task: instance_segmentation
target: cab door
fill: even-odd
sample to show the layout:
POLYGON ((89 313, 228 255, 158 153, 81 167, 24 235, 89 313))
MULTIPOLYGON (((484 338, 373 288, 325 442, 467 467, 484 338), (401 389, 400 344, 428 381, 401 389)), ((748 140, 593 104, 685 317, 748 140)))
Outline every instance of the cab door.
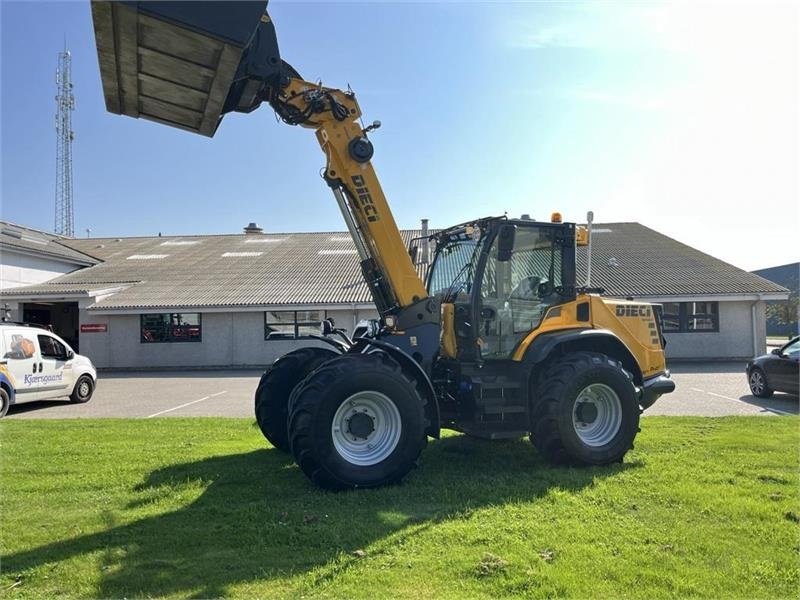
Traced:
POLYGON ((2 330, 4 350, 3 358, 7 361, 7 369, 15 381, 17 401, 36 400, 40 399, 41 393, 41 381, 38 376, 43 365, 40 359, 35 331, 24 328, 4 328, 2 330))
POLYGON ((56 398, 67 395, 71 382, 71 364, 68 360, 66 347, 61 341, 50 335, 40 333, 37 337, 40 354, 40 399, 56 398))
POLYGON ((547 309, 554 304, 563 301, 554 291, 562 284, 562 251, 556 240, 556 229, 545 224, 533 225, 523 225, 507 223, 500 226, 487 255, 481 274, 480 291, 476 298, 476 320, 478 324, 478 343, 483 359, 509 360, 518 343, 534 329, 538 327, 547 309))

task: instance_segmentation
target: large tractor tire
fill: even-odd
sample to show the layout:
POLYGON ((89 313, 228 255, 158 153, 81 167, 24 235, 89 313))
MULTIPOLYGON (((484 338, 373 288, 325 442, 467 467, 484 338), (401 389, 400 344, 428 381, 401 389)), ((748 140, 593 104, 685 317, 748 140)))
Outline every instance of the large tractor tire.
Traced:
POLYGON ((289 432, 291 450, 296 462, 313 483, 323 488, 333 490, 376 487, 400 481, 414 466, 426 442, 425 397, 414 380, 405 375, 398 363, 386 354, 380 353, 343 355, 328 362, 302 382, 290 399, 289 432))
POLYGON ((605 465, 620 461, 631 448, 639 427, 640 410, 632 377, 619 362, 603 354, 586 352, 574 352, 563 357, 549 367, 535 389, 536 412, 533 417, 531 441, 546 461, 552 464, 605 465))
POLYGON ((289 398, 294 388, 309 374, 325 362, 337 356, 336 351, 317 347, 308 347, 289 352, 278 359, 263 374, 255 394, 255 416, 263 435, 276 449, 289 452, 289 444, 287 427, 289 398))

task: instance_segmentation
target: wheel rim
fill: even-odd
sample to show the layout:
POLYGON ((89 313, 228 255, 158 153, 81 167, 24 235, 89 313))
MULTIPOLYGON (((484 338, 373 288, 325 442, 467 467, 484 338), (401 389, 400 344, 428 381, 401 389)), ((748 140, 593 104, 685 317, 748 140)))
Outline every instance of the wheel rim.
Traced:
POLYGON ((763 375, 758 371, 753 371, 750 376, 749 380, 751 391, 756 395, 763 394, 765 387, 765 383, 763 375))
POLYGON ((81 382, 79 386, 78 391, 80 397, 83 398, 87 397, 90 391, 90 387, 88 383, 89 382, 84 381, 82 382, 81 382))
POLYGON ((596 383, 588 386, 581 391, 573 407, 573 426, 578 437, 584 444, 594 447, 604 446, 612 441, 619 431, 622 423, 622 407, 620 399, 617 393, 607 385, 596 383))
POLYGON ((361 466, 369 466, 379 463, 388 457, 398 445, 402 431, 402 424, 399 411, 394 403, 388 396, 376 391, 361 391, 347 398, 340 406, 334 416, 331 430, 334 447, 342 458, 353 464, 361 466))

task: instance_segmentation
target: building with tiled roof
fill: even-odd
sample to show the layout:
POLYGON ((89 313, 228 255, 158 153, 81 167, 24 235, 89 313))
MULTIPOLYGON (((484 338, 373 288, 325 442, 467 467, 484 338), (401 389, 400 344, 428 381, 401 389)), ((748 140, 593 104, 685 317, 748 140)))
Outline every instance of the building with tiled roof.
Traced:
MULTIPOLYGON (((87 260, 87 266, 43 282, 0 292, 0 298, 25 319, 45 306, 78 305, 80 332, 76 345, 99 366, 108 368, 232 366, 265 365, 288 350, 308 343, 302 336, 318 328, 314 324, 326 315, 351 331, 360 320, 377 316, 367 286, 363 283, 355 247, 346 232, 262 233, 258 230, 236 235, 61 239, 57 243, 87 260)), ((669 356, 676 358, 745 358, 764 348, 764 301, 786 298, 787 289, 714 258, 637 223, 595 224, 592 239, 592 285, 604 287, 607 295, 640 298, 664 304, 669 356)), ((578 279, 584 283, 587 269, 586 248, 578 248, 578 279)), ((422 233, 418 230, 402 231, 406 243, 422 233)), ((428 265, 419 264, 419 272, 424 275, 428 265)))

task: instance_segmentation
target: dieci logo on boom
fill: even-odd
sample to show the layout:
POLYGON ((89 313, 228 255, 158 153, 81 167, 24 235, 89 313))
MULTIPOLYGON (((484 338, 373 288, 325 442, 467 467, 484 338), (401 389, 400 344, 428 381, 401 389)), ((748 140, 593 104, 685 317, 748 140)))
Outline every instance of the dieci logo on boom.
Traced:
POLYGON ((616 305, 616 315, 619 317, 647 317, 651 316, 651 307, 647 305, 616 305))
POLYGON ((379 220, 371 195, 366 186, 364 179, 361 175, 352 175, 352 180, 356 188, 355 190, 359 205, 362 211, 370 222, 375 222, 379 220))

